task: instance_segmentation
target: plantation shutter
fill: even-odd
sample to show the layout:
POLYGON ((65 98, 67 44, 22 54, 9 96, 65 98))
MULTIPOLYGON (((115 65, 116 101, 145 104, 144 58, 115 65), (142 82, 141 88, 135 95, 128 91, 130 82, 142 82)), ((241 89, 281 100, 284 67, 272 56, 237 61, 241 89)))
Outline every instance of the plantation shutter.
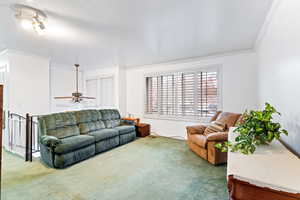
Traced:
POLYGON ((179 72, 170 74, 146 77, 146 114, 154 114, 158 116, 167 117, 197 119, 204 117, 210 117, 218 110, 218 82, 217 78, 218 74, 215 70, 211 72, 179 72))
POLYGON ((197 75, 197 79, 199 83, 197 86, 197 95, 196 97, 198 101, 197 102, 196 106, 198 113, 197 111, 197 116, 200 117, 210 117, 214 115, 218 108, 218 93, 217 76, 217 72, 198 72, 197 75))
POLYGON ((158 77, 147 77, 146 80, 146 88, 147 96, 146 109, 146 113, 151 114, 158 113, 158 77))

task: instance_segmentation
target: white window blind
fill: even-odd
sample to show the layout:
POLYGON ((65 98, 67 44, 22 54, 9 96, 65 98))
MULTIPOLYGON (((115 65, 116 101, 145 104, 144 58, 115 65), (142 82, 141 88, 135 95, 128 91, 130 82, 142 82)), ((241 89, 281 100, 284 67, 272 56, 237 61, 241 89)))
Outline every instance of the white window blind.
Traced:
POLYGON ((180 72, 164 75, 150 76, 146 77, 146 114, 148 114, 165 117, 186 118, 190 118, 197 119, 205 117, 211 117, 217 110, 219 105, 218 88, 218 71, 197 71, 195 72, 180 72))

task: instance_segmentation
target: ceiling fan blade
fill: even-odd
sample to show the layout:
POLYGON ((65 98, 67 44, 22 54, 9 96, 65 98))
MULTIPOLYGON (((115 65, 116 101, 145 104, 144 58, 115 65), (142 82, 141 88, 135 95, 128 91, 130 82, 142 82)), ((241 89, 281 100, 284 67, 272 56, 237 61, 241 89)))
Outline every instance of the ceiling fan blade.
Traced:
POLYGON ((79 98, 86 99, 97 99, 94 97, 86 97, 82 96, 79 98))
POLYGON ((72 99, 74 97, 54 97, 54 99, 72 99))

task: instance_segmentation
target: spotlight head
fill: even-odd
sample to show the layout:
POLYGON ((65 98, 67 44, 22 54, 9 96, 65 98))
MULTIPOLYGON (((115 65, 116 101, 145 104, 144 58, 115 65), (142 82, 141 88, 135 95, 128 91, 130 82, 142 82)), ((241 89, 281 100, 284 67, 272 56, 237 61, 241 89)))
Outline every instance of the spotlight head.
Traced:
POLYGON ((22 19, 21 22, 22 29, 23 28, 26 30, 32 29, 33 24, 32 23, 30 20, 26 19, 22 19))
POLYGON ((47 16, 43 11, 26 5, 20 4, 14 4, 10 7, 15 11, 15 16, 20 22, 22 27, 27 30, 29 29, 33 29, 38 35, 44 35, 46 27, 44 22, 46 21, 47 17, 47 16))

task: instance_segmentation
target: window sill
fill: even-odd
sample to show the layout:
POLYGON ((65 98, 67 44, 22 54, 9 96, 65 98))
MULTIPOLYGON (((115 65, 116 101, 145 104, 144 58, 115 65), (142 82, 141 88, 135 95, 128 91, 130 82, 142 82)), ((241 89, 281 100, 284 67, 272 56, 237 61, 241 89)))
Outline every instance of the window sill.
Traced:
POLYGON ((186 118, 176 117, 164 116, 160 116, 148 114, 144 114, 144 118, 147 119, 160 120, 175 121, 190 122, 205 123, 209 123, 211 118, 209 117, 203 117, 198 119, 192 118, 186 118))

